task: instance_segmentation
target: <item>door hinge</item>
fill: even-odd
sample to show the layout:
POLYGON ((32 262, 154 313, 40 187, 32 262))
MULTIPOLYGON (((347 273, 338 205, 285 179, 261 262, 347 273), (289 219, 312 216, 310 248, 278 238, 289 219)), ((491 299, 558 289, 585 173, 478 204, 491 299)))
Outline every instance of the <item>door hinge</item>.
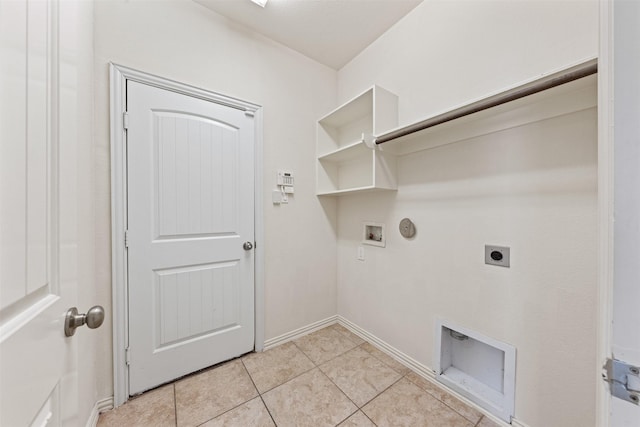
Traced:
POLYGON ((128 346, 125 350, 125 361, 126 365, 130 365, 130 350, 128 346))
POLYGON ((608 358, 603 368, 603 379, 610 384, 610 391, 613 396, 640 406, 640 367, 631 365, 625 362, 615 359, 608 358))
POLYGON ((128 248, 129 246, 128 230, 125 230, 124 235, 124 242, 125 248, 128 248))
POLYGON ((129 115, 127 111, 123 112, 123 127, 126 131, 129 127, 129 115))

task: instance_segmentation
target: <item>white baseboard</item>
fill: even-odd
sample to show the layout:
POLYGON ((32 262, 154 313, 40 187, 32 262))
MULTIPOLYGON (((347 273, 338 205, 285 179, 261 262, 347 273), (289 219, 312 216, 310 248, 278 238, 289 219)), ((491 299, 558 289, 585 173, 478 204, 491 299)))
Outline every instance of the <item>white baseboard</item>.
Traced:
POLYGON ((289 332, 274 338, 269 339, 265 341, 264 346, 265 351, 277 346, 311 333, 330 325, 337 323, 338 317, 339 316, 335 315, 289 332))
POLYGON ((114 405, 114 401, 113 397, 107 397, 109 398, 102 399, 96 402, 91 412, 88 421, 87 419, 86 427, 96 427, 99 417, 100 413, 104 412, 108 410, 113 409, 114 405))

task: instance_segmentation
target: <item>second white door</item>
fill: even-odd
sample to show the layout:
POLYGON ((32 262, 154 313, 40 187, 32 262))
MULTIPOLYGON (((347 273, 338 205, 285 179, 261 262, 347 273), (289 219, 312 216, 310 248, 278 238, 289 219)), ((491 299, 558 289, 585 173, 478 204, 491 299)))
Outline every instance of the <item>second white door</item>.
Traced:
POLYGON ((242 110, 133 81, 127 81, 127 141, 128 217, 127 221, 129 323, 129 392, 133 395, 192 372, 251 351, 254 345, 254 119, 242 110))

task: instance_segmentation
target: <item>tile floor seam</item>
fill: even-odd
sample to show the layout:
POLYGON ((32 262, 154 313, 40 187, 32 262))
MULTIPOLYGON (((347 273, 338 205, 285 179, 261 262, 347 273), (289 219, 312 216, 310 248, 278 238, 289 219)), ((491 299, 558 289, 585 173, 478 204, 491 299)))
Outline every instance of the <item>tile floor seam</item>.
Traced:
MULTIPOLYGON (((333 381, 322 369, 319 365, 318 368, 342 393, 349 398, 359 410, 367 404, 385 391, 395 383, 395 382, 383 390, 376 394, 370 399, 361 406, 360 406, 347 395, 338 384, 333 381)), ((367 352, 367 353, 380 362, 385 366, 386 366, 394 372, 398 373, 400 376, 396 382, 402 379, 405 375, 400 374, 392 368, 383 362, 378 359, 373 355, 367 352)), ((337 359, 338 357, 346 355, 349 352, 354 350, 360 346, 357 346, 352 349, 331 360, 337 359)), ((329 360, 321 365, 324 365, 330 362, 329 360)))
MULTIPOLYGON (((357 343, 347 337, 343 334, 332 329, 330 330, 340 335, 348 341, 354 345, 354 346, 331 358, 316 365, 317 366, 328 362, 346 353, 347 352, 352 350, 357 347, 367 343, 367 341, 361 343, 357 343)), ((295 341, 305 337, 321 331, 324 329, 330 328, 330 326, 303 336, 296 339, 296 340, 292 341, 297 348, 301 351, 315 364, 315 362, 307 354, 295 341)))
POLYGON ((335 383, 318 365, 318 369, 333 385, 353 403, 356 408, 357 408, 355 412, 351 414, 346 418, 336 425, 338 425, 344 421, 360 410, 360 406, 347 395, 338 384, 335 383))
POLYGON ((338 426, 352 416, 359 411, 360 411, 360 407, 356 403, 327 375, 322 370, 318 365, 317 367, 318 371, 328 379, 330 383, 334 385, 339 391, 341 393, 356 407, 356 410, 345 418, 338 422, 335 426, 338 426))
MULTIPOLYGON (((261 395, 260 391, 255 383, 255 382, 249 371, 246 366, 243 359, 240 359, 240 361, 247 374, 253 385, 255 389, 259 396, 261 395)), ((254 398, 250 399, 251 400, 254 398)))
MULTIPOLYGON (((265 401, 264 402, 263 394, 258 388, 253 379, 249 371, 244 363, 244 360, 241 360, 242 363, 246 370, 258 393, 258 396, 262 402, 270 417, 275 427, 277 427, 278 426, 272 413, 265 401)), ((264 392, 265 393, 278 386, 276 386, 264 392)), ((305 373, 308 372, 307 370, 305 373)))
POLYGON ((358 347, 364 343, 357 345, 352 341, 349 341, 355 345, 351 348, 329 359, 318 364, 317 364, 306 354, 302 348, 300 348, 294 341, 294 345, 308 358, 312 361, 316 367, 318 367, 323 364, 327 363, 337 358, 358 347))
MULTIPOLYGON (((474 423, 474 421, 468 418, 459 411, 449 404, 443 400, 438 397, 438 396, 427 390, 426 390, 419 385, 413 381, 411 379, 407 378, 408 381, 416 386, 433 397, 440 402, 459 415, 463 418, 471 423, 474 423)), ((484 416, 483 414, 480 414, 480 418, 475 422, 474 427, 478 425, 484 416)), ((455 400, 457 398, 445 390, 443 390, 447 395, 452 396, 455 400)), ((460 402, 466 406, 470 406, 465 403, 460 400, 460 402)), ((405 376, 409 375, 407 373, 405 376)), ((476 408, 471 408, 474 409, 476 408)))
MULTIPOLYGON (((334 427, 338 427, 339 426, 353 416, 359 412, 361 410, 356 406, 356 410, 352 413, 347 416, 343 419, 338 422, 334 427)), ((353 401, 352 404, 353 402, 355 406, 355 404, 353 401)))
POLYGON ((259 396, 261 400, 271 419, 275 427, 278 427, 278 425, 275 420, 271 411, 264 400, 263 396, 260 393, 259 396))
MULTIPOLYGON (((344 333, 340 331, 336 331, 340 333, 346 338, 352 342, 359 346, 360 345, 365 343, 360 343, 356 341, 353 340, 349 335, 344 333)), ((353 335, 357 338, 365 342, 367 342, 366 340, 360 337, 347 329, 347 333, 348 332, 353 335)), ((335 323, 334 325, 339 325, 339 323, 335 323)))
POLYGON ((474 426, 474 427, 478 427, 484 418, 484 415, 482 415, 475 425, 474 426))
MULTIPOLYGON (((259 389, 257 393, 261 396, 275 389, 276 388, 288 383, 293 380, 317 368, 319 369, 319 367, 314 365, 313 367, 295 376, 280 384, 278 384, 268 389, 261 393, 259 389)), ((253 382, 253 378, 251 378, 252 380, 253 382)))
MULTIPOLYGON (((368 401, 361 406, 363 407, 359 407, 359 411, 360 410, 377 398, 379 396, 384 393, 404 378, 405 377, 400 377, 400 378, 381 391, 373 397, 368 401)), ((362 411, 364 415, 367 415, 364 411, 362 411)), ((369 418, 368 416, 366 417, 369 418)))
POLYGON ((178 425, 177 406, 177 404, 175 382, 170 385, 172 385, 173 393, 174 414, 174 423, 175 427, 179 426, 178 425))
POLYGON ((362 413, 374 426, 374 427, 378 427, 378 425, 363 411, 361 410, 363 409, 359 409, 360 413, 361 411, 362 413))
MULTIPOLYGON (((355 411, 349 414, 343 419, 333 426, 336 427, 338 426, 359 411, 360 409, 357 404, 350 399, 327 375, 318 367, 320 366, 316 366, 304 373, 306 374, 316 369, 320 375, 324 376, 334 387, 336 387, 337 391, 346 397, 346 399, 354 405, 355 411)), ((288 381, 277 387, 283 386, 288 383, 301 376, 305 374, 300 374, 299 376, 288 381)), ((265 406, 271 416, 271 412, 263 398, 265 406)), ((278 427, 278 425, 272 415, 275 426, 278 427)))
POLYGON ((243 405, 244 405, 260 396, 256 396, 244 402, 240 403, 240 404, 221 413, 212 418, 208 419, 197 425, 196 426, 196 427, 200 427, 211 421, 212 421, 222 416, 227 413, 232 411, 238 408, 243 405))
MULTIPOLYGON (((457 410, 445 402, 441 400, 436 397, 436 399, 442 403, 454 412, 461 416, 463 418, 471 423, 475 422, 465 416, 457 410)), ((484 415, 480 415, 480 417, 478 421, 477 420, 478 423, 482 420, 483 416, 484 415)))
MULTIPOLYGON (((368 344, 370 345, 385 355, 389 357, 401 365, 410 372, 414 371, 413 370, 402 363, 398 361, 391 356, 381 350, 369 342, 365 340, 366 341, 358 345, 359 347, 368 344)), ((375 358, 393 370, 399 374, 404 375, 402 376, 407 375, 408 371, 403 374, 395 369, 395 368, 374 354, 369 352, 365 349, 363 349, 373 356, 375 358)))
MULTIPOLYGON (((244 405, 253 400, 257 397, 261 397, 260 393, 255 384, 252 378, 242 360, 240 355, 240 361, 247 374, 253 385, 258 395, 251 398, 215 416, 214 417, 204 421, 195 427, 199 427, 215 419, 220 417, 229 412, 234 410, 243 405, 244 405)), ((177 423, 177 417, 176 420, 177 423)), ((231 359, 234 360, 236 359, 231 359)), ((174 389, 175 391, 175 386, 174 389)))

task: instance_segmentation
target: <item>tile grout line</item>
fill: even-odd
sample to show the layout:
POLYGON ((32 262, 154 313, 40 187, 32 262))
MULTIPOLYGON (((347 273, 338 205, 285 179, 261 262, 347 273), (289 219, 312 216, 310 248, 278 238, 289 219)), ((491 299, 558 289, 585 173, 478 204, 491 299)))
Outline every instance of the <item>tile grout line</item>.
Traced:
POLYGON ((176 390, 175 383, 176 382, 172 383, 173 393, 174 408, 175 426, 177 427, 178 425, 177 407, 177 403, 176 390))
MULTIPOLYGON (((454 412, 459 415, 464 419, 472 423, 474 422, 469 419, 462 414, 457 410, 435 395, 427 390, 424 389, 414 382, 407 378, 408 381, 427 393, 446 406, 454 412)), ((406 377, 410 373, 415 373, 411 368, 405 367, 409 370, 403 374, 399 372, 385 361, 378 357, 376 355, 365 350, 375 358, 396 372, 402 375, 402 378, 406 377)), ((360 347, 367 343, 375 348, 379 351, 381 351, 376 347, 368 341, 363 339, 364 342, 357 346, 360 347)), ((479 418, 474 425, 474 427, 478 427, 478 426, 484 417, 482 413, 479 418)), ((456 398, 456 397, 444 390, 445 393, 455 399, 460 400, 456 398)), ((468 406, 464 402, 460 401, 463 405, 468 406)), ((392 356, 387 355, 388 357, 392 356)))
MULTIPOLYGON (((289 382, 319 367, 302 351, 302 350, 291 341, 294 345, 301 353, 305 357, 312 363, 313 367, 306 370, 295 376, 280 384, 278 384, 262 392, 256 387, 256 389, 260 395, 265 394, 276 388, 289 382)), ((253 381, 251 375, 245 365, 245 368, 251 379, 253 381)), ((266 351, 273 350, 271 349, 266 351)), ((255 381, 254 384, 255 387, 255 381)), ((243 364, 244 366, 244 361, 243 364)))
POLYGON ((271 411, 264 400, 263 396, 260 393, 259 396, 273 423, 275 427, 278 427, 278 425, 275 420, 271 412, 271 411))
MULTIPOLYGON (((377 427, 377 424, 370 419, 362 409, 365 406, 405 377, 408 373, 403 374, 399 372, 387 363, 366 350, 362 349, 363 350, 372 357, 393 371, 400 375, 400 377, 386 388, 378 393, 361 406, 356 403, 330 378, 323 372, 320 366, 325 364, 338 358, 353 350, 362 346, 366 343, 372 344, 365 340, 361 339, 363 342, 358 344, 341 332, 333 330, 355 345, 355 346, 348 350, 320 364, 316 364, 295 342, 295 340, 292 341, 295 346, 307 357, 324 376, 328 378, 330 382, 336 386, 340 392, 356 406, 357 410, 339 423, 338 425, 360 411, 371 421, 373 425, 377 427)), ((410 368, 409 372, 414 372, 410 368)), ((408 381, 414 384, 409 379, 408 381)), ((331 328, 329 326, 325 328, 331 328)))
MULTIPOLYGON (((356 406, 359 410, 367 404, 385 391, 390 387, 400 380, 406 376, 406 374, 401 374, 396 371, 395 370, 378 359, 373 355, 367 352, 369 355, 400 376, 399 378, 383 390, 376 394, 364 404, 361 407, 347 396, 356 406)), ((346 395, 346 393, 341 389, 339 385, 334 382, 318 365, 318 369, 341 391, 346 395)), ((345 355, 359 346, 356 347, 330 360, 334 360, 341 356, 345 355)), ((325 362, 324 364, 329 362, 325 362)))
MULTIPOLYGON (((275 386, 264 392, 264 394, 276 388, 288 383, 301 376, 316 369, 330 381, 337 388, 339 392, 343 394, 357 408, 356 411, 350 414, 345 418, 337 423, 336 426, 345 421, 359 411, 360 409, 357 404, 350 399, 324 372, 320 369, 320 365, 318 365, 299 347, 292 341, 294 345, 313 365, 313 367, 305 371, 283 383, 275 386)), ((258 389, 243 361, 243 366, 244 366, 256 389, 264 405, 272 419, 272 420, 277 427, 277 424, 263 398, 263 394, 258 389)), ((334 359, 338 357, 337 355, 334 359)), ((346 352, 341 354, 345 354, 346 352)))
MULTIPOLYGON (((427 390, 423 388, 413 381, 407 378, 410 383, 416 386, 423 391, 431 396, 451 410, 463 418, 471 423, 474 423, 474 421, 470 420, 457 410, 434 394, 427 390)), ((480 418, 475 422, 474 427, 476 427, 484 417, 484 414, 480 413, 480 418)), ((459 401, 464 405, 470 407, 461 401, 454 396, 444 390, 446 394, 459 401)), ((469 407, 474 410, 476 409, 469 407)))
POLYGON ((376 427, 378 427, 378 426, 365 412, 360 409, 360 413, 361 411, 363 415, 376 427))
POLYGON ((243 363, 241 357, 243 356, 239 356, 238 358, 233 359, 228 362, 239 360, 244 369, 252 383, 258 395, 240 403, 237 405, 217 415, 212 418, 208 419, 197 425, 197 427, 201 426, 229 412, 234 410, 243 405, 260 396, 260 394, 256 387, 254 382, 243 363))
MULTIPOLYGON (((295 341, 292 341, 301 352, 306 356, 307 356, 316 367, 318 367, 322 364, 326 363, 346 353, 363 344, 365 343, 357 344, 351 340, 345 337, 348 341, 355 345, 352 347, 345 351, 329 359, 318 364, 311 359, 304 351, 304 350, 295 343, 295 341)), ((319 330, 319 331, 315 331, 317 332, 321 331, 322 329, 319 330)))
MULTIPOLYGON (((354 345, 355 346, 328 360, 318 364, 311 359, 304 350, 297 345, 296 340, 291 341, 296 348, 315 366, 284 383, 274 387, 271 390, 287 383, 298 377, 316 369, 334 385, 338 390, 341 393, 356 407, 356 411, 350 414, 345 418, 337 423, 336 426, 342 423, 358 412, 362 409, 334 382, 324 373, 320 367, 320 365, 325 364, 353 350, 364 343, 359 344, 350 339, 340 332, 332 329, 333 331, 338 333, 354 345)), ((322 329, 331 328, 328 326, 322 329)), ((266 402, 264 406, 268 408, 266 402)))
POLYGON ((329 382, 335 386, 338 390, 341 393, 356 407, 356 411, 355 411, 337 423, 336 426, 337 426, 345 421, 355 414, 359 411, 360 411, 360 407, 334 382, 321 370, 319 366, 317 368, 320 373, 329 380, 329 382))
POLYGON ((254 386, 258 394, 258 396, 262 402, 270 417, 275 426, 277 427, 277 424, 274 418, 261 393, 246 366, 244 363, 244 360, 240 359, 243 366, 254 386))

